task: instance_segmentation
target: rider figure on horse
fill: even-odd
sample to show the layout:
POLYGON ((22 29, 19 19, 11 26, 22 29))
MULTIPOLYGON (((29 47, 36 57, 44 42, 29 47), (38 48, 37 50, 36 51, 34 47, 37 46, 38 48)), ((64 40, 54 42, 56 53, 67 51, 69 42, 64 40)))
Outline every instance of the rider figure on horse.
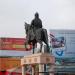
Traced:
POLYGON ((39 13, 37 12, 35 13, 35 17, 31 22, 31 29, 32 27, 35 34, 36 32, 36 30, 40 28, 42 28, 42 22, 40 18, 39 17, 39 13))

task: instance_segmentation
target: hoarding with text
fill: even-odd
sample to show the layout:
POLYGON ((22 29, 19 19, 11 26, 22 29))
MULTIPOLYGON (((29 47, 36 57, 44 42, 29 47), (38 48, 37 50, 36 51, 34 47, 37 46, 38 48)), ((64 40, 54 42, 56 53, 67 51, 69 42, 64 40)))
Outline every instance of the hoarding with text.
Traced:
POLYGON ((52 50, 53 55, 56 57, 65 57, 70 58, 71 57, 75 57, 75 30, 50 30, 50 42, 52 50))
POLYGON ((25 48, 25 43, 26 39, 22 38, 0 38, 0 50, 22 50, 20 51, 24 50, 23 51, 31 50, 32 46, 31 45, 27 45, 27 48, 25 48))

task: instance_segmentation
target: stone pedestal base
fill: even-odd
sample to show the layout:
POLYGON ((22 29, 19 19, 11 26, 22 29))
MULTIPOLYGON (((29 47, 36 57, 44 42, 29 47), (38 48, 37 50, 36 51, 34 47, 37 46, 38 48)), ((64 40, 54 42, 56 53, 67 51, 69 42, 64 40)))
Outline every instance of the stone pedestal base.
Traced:
MULTIPOLYGON (((39 75, 44 75, 44 64, 55 64, 55 60, 54 56, 51 55, 47 53, 36 53, 38 54, 34 54, 27 56, 23 57, 21 60, 21 65, 23 65, 22 70, 22 75, 25 75, 24 65, 25 65, 29 64, 34 65, 38 64, 39 66, 39 75)), ((36 68, 32 67, 32 75, 35 75, 35 69, 36 68)), ((52 74, 50 73, 50 75, 54 75, 52 74)), ((51 70, 51 65, 50 68, 51 70)))

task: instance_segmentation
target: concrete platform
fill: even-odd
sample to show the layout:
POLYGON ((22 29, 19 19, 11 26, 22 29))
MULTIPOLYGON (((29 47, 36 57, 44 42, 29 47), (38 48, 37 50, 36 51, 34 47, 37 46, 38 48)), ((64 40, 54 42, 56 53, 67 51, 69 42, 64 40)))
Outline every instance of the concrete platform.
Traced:
MULTIPOLYGON (((44 64, 51 64, 55 64, 55 57, 54 56, 49 54, 50 53, 36 53, 38 54, 33 54, 28 56, 24 56, 21 60, 22 70, 22 75, 25 75, 26 71, 25 73, 25 66, 30 64, 31 66, 32 64, 32 75, 35 75, 35 65, 38 64, 39 66, 39 72, 38 70, 39 75, 44 75, 44 68, 44 64), (41 73, 42 71, 43 73, 41 73)), ((54 66, 52 65, 53 66, 50 65, 50 69, 49 72, 50 70, 54 71, 54 66)), ((49 75, 54 75, 54 73, 49 73, 49 75)))
POLYGON ((54 64, 55 62, 55 57, 47 53, 36 53, 38 54, 33 54, 28 56, 24 56, 21 60, 21 65, 28 64, 48 64, 49 63, 54 64))

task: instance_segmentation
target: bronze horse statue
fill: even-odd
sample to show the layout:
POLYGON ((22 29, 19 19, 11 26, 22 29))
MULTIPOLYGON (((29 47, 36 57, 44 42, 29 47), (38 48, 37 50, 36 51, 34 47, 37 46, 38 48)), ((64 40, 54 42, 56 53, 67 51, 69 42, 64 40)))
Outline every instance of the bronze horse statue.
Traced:
POLYGON ((32 44, 33 48, 33 53, 34 55, 34 51, 36 47, 37 42, 38 43, 40 43, 40 52, 42 52, 43 41, 45 43, 47 47, 47 51, 45 51, 49 53, 49 49, 48 40, 47 30, 43 28, 40 28, 36 30, 36 32, 35 34, 33 29, 32 29, 30 24, 27 24, 25 21, 25 25, 26 37, 26 41, 25 46, 26 48, 26 44, 32 44))

